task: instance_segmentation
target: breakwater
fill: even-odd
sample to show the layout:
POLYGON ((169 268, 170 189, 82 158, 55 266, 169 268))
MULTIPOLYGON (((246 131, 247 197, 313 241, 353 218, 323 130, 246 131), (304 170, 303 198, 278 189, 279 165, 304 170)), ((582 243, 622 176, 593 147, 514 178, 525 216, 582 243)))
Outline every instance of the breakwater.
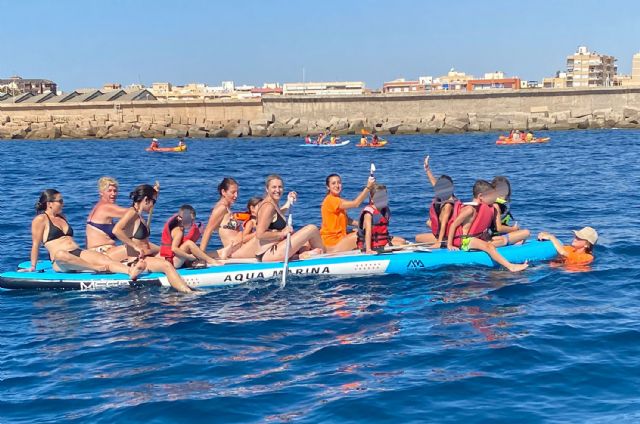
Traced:
POLYGON ((512 129, 555 130, 602 128, 640 128, 640 88, 611 87, 591 89, 496 91, 444 94, 413 94, 399 95, 377 94, 358 96, 320 96, 266 97, 262 99, 205 101, 199 100, 175 102, 158 101, 105 102, 46 104, 0 103, 0 138, 11 139, 95 138, 188 137, 302 136, 328 130, 336 134, 358 134, 362 129, 383 134, 454 133, 473 131, 503 131, 512 129))

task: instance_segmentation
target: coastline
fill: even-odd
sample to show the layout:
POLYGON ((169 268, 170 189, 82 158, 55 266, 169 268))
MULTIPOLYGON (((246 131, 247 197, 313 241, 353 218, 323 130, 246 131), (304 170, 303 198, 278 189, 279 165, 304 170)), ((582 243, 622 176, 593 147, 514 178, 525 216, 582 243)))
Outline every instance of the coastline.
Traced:
POLYGON ((513 129, 534 131, 609 128, 640 128, 640 88, 609 87, 592 89, 489 91, 461 93, 388 95, 378 94, 355 96, 273 96, 260 99, 209 101, 197 100, 176 102, 152 101, 40 104, 0 103, 0 139, 97 139, 150 137, 163 138, 191 137, 196 138, 218 138, 286 136, 299 137, 329 130, 336 135, 360 134, 361 129, 382 134, 415 134, 507 131, 513 129))

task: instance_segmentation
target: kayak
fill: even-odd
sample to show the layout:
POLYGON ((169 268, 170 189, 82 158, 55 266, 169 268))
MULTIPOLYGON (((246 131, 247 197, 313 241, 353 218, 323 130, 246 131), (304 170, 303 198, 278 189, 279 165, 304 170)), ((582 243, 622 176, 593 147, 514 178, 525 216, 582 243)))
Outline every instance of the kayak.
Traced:
POLYGON ((183 152, 187 150, 187 145, 182 145, 184 146, 169 147, 149 148, 144 149, 148 152, 183 152))
POLYGON ((309 144, 301 144, 298 146, 305 147, 318 147, 322 148, 331 147, 342 147, 348 145, 350 142, 350 140, 346 140, 339 143, 333 144, 317 144, 313 143, 309 144))
POLYGON ((528 144, 537 144, 546 143, 550 141, 550 137, 540 138, 535 138, 529 141, 524 140, 514 141, 513 140, 503 136, 500 136, 498 140, 496 142, 497 145, 505 145, 528 144))
MULTIPOLYGON (((289 261, 288 274, 299 277, 385 275, 397 275, 412 274, 447 266, 477 266, 498 267, 485 252, 477 252, 450 251, 443 249, 421 251, 397 251, 372 255, 355 251, 342 254, 332 254, 320 255, 307 259, 289 261)), ((127 275, 87 272, 62 273, 53 271, 50 261, 40 261, 35 272, 25 272, 11 271, 0 274, 0 289, 99 290, 138 286, 158 286, 171 287, 165 275, 160 273, 150 273, 142 274, 135 283, 130 282, 127 275)), ((225 265, 202 268, 185 268, 177 270, 187 283, 193 288, 202 288, 243 284, 250 281, 281 278, 283 266, 283 262, 258 262, 251 259, 244 260, 240 259, 235 264, 232 260, 225 265)), ((497 249, 508 260, 515 263, 551 260, 558 255, 551 241, 531 241, 521 245, 507 246, 497 249)), ((25 269, 31 266, 29 262, 24 262, 18 267, 25 269)))
POLYGON ((377 145, 373 145, 369 143, 365 145, 360 144, 356 144, 356 147, 363 148, 380 148, 386 146, 387 142, 387 140, 381 140, 377 145))

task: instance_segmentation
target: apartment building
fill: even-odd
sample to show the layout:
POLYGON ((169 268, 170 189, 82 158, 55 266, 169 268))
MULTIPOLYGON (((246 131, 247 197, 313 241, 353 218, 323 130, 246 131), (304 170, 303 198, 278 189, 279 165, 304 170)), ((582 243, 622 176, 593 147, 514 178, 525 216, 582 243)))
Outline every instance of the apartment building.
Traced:
POLYGON ((594 52, 590 52, 586 46, 580 46, 575 54, 567 56, 567 87, 593 87, 612 86, 614 82, 614 78, 617 72, 616 60, 613 56, 603 55, 594 52))

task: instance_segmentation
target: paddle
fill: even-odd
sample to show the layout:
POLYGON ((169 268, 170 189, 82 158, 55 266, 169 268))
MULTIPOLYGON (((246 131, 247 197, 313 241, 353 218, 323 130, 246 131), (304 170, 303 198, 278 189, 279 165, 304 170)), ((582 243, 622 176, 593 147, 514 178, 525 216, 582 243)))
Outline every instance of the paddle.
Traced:
MULTIPOLYGON (((288 271, 289 259, 290 247, 290 243, 291 233, 288 233, 286 238, 285 255, 283 266, 282 278, 280 288, 284 288, 286 285, 286 279, 288 271)), ((287 222, 287 226, 290 227, 292 226, 292 220, 291 205, 289 208, 289 213, 287 222)))
POLYGON ((426 246, 433 245, 433 242, 425 242, 421 243, 411 243, 402 245, 394 246, 385 246, 382 250, 382 252, 389 252, 408 249, 415 249, 419 248, 423 252, 431 252, 431 250, 423 248, 426 246))
POLYGON ((372 162, 370 165, 370 177, 374 177, 374 172, 375 174, 376 168, 375 166, 372 162))
MULTIPOLYGON (((155 202, 151 207, 149 211, 149 212, 146 225, 149 231, 149 233, 151 229, 150 224, 153 212, 155 206, 155 202)), ((154 185, 154 189, 156 192, 156 201, 159 194, 160 185, 158 180, 156 180, 154 185)))

